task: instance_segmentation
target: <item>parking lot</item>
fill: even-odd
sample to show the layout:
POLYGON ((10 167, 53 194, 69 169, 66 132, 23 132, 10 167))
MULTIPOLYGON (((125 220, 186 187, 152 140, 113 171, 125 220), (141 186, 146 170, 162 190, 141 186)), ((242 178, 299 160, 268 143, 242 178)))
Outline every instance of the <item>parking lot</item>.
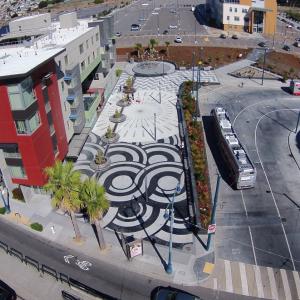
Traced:
MULTIPOLYGON (((245 81, 244 88, 238 88, 239 80, 225 75, 221 79, 222 86, 214 91, 206 92, 202 89, 202 111, 204 115, 204 124, 212 156, 209 155, 212 164, 211 175, 213 179, 216 172, 222 172, 222 162, 217 144, 213 137, 209 115, 212 108, 219 105, 225 107, 229 114, 235 130, 253 162, 257 170, 257 179, 255 188, 241 191, 233 190, 229 184, 223 181, 219 196, 217 214, 217 253, 220 258, 257 265, 294 270, 300 270, 300 203, 299 199, 300 187, 300 174, 298 166, 291 152, 291 143, 296 143, 295 139, 289 140, 289 136, 294 133, 299 116, 300 104, 300 98, 289 94, 280 87, 284 86, 279 82, 268 82, 263 86, 258 82, 245 81), (226 77, 230 80, 226 83, 226 77)), ((221 68, 215 72, 220 75, 221 68)), ((299 149, 295 155, 299 155, 299 149)))

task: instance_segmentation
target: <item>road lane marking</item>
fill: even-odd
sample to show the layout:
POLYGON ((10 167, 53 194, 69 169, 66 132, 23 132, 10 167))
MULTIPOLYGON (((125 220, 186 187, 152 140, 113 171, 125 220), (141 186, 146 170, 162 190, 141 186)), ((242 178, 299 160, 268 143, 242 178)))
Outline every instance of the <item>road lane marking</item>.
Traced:
POLYGON ((258 293, 258 297, 263 298, 264 298, 264 293, 262 283, 261 275, 260 270, 258 266, 254 266, 255 275, 255 279, 258 293))
POLYGON ((293 271, 293 274, 295 283, 298 296, 299 300, 300 298, 300 282, 299 273, 297 271, 293 271))
POLYGON ((272 299, 278 299, 278 294, 275 280, 274 273, 273 269, 269 267, 267 267, 267 270, 270 284, 271 290, 272 299))
MULTIPOLYGON (((268 115, 269 114, 280 111, 299 111, 299 109, 278 109, 270 111, 269 112, 262 115, 257 122, 255 129, 255 146, 260 163, 266 179, 276 210, 279 218, 281 219, 281 215, 276 201, 273 192, 272 188, 267 175, 263 164, 258 150, 257 141, 257 132, 258 126, 262 119, 268 115)), ((291 251, 289 243, 283 223, 281 221, 281 225, 284 235, 287 245, 290 257, 293 267, 294 270, 296 270, 293 257, 291 251)))
POLYGON ((218 289, 217 278, 214 278, 213 281, 213 289, 216 290, 218 289))
POLYGON ((250 237, 252 248, 253 253, 254 257, 255 265, 257 265, 257 260, 255 252, 254 244, 251 230, 250 226, 248 226, 248 230, 249 230, 250 237))
POLYGON ((242 289, 242 294, 248 296, 249 294, 247 278, 246 274, 245 265, 244 263, 239 262, 240 275, 241 279, 242 289))
POLYGON ((232 279, 231 268, 230 261, 226 260, 224 260, 225 266, 225 272, 226 286, 226 290, 227 292, 231 292, 232 294, 233 290, 233 286, 232 279))
POLYGON ((280 269, 283 285, 284 288, 285 300, 292 300, 290 289, 288 282, 286 271, 287 270, 281 269, 280 269))

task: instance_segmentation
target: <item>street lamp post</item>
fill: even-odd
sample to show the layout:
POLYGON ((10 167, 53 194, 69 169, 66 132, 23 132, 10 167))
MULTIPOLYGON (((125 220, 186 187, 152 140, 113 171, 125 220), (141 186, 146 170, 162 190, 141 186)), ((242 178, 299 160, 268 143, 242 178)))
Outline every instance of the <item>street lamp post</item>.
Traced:
POLYGON ((262 74, 262 86, 264 83, 264 79, 265 67, 266 53, 268 49, 269 48, 265 48, 264 51, 263 67, 262 74))
POLYGON ((181 189, 180 186, 180 182, 178 182, 174 192, 173 195, 171 202, 168 205, 165 212, 164 217, 166 220, 170 219, 170 229, 169 246, 168 263, 165 270, 168 274, 172 274, 173 273, 172 258, 172 243, 173 245, 172 237, 173 233, 174 215, 174 205, 175 195, 179 193, 180 193, 181 189), (167 209, 169 208, 169 213, 167 213, 167 209), (171 207, 170 205, 171 203, 171 207))

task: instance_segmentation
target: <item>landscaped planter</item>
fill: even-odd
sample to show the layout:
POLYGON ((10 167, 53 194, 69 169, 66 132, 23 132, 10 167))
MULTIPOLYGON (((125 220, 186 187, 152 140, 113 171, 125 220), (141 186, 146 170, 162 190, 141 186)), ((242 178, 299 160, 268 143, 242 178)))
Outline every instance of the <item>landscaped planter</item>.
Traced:
POLYGON ((192 168, 193 170, 191 175, 195 178, 193 180, 195 183, 195 193, 191 192, 194 195, 195 207, 198 211, 195 216, 200 215, 200 219, 201 227, 206 228, 210 222, 211 212, 211 196, 207 160, 206 155, 204 133, 202 123, 194 121, 193 117, 196 112, 196 104, 191 94, 192 90, 192 82, 185 82, 181 90, 181 96, 183 115, 186 126, 186 130, 187 142, 189 146, 189 157, 192 161, 192 168))
POLYGON ((123 89, 123 93, 128 94, 133 94, 135 91, 136 90, 132 87, 128 87, 124 86, 123 89))
POLYGON ((131 105, 131 102, 129 101, 125 101, 121 99, 122 100, 119 100, 116 104, 117 106, 122 107, 126 107, 131 105))
POLYGON ((111 137, 106 137, 106 135, 103 135, 101 138, 101 140, 105 143, 110 144, 114 143, 118 141, 120 137, 118 133, 113 133, 115 134, 111 137))
POLYGON ((105 161, 103 163, 99 164, 95 163, 94 159, 90 164, 90 166, 93 170, 98 172, 107 170, 109 167, 111 162, 109 158, 105 158, 105 161))
POLYGON ((109 121, 111 121, 113 123, 120 123, 125 121, 126 120, 126 116, 123 114, 121 114, 120 117, 115 117, 114 115, 109 117, 109 121))

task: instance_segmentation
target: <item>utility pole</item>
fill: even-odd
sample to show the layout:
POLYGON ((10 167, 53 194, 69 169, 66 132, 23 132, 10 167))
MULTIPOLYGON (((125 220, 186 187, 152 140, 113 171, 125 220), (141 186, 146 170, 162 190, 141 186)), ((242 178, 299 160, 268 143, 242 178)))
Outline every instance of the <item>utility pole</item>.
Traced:
POLYGON ((262 86, 264 82, 265 65, 266 55, 266 53, 268 49, 269 48, 265 48, 264 51, 263 67, 262 76, 262 86))
MULTIPOLYGON (((218 173, 216 188, 214 197, 212 213, 211 218, 211 224, 215 224, 215 216, 217 205, 218 196, 220 183, 221 176, 218 173)), ((211 241, 211 235, 214 233, 210 233, 209 232, 208 237, 206 248, 207 252, 209 250, 211 241)))

